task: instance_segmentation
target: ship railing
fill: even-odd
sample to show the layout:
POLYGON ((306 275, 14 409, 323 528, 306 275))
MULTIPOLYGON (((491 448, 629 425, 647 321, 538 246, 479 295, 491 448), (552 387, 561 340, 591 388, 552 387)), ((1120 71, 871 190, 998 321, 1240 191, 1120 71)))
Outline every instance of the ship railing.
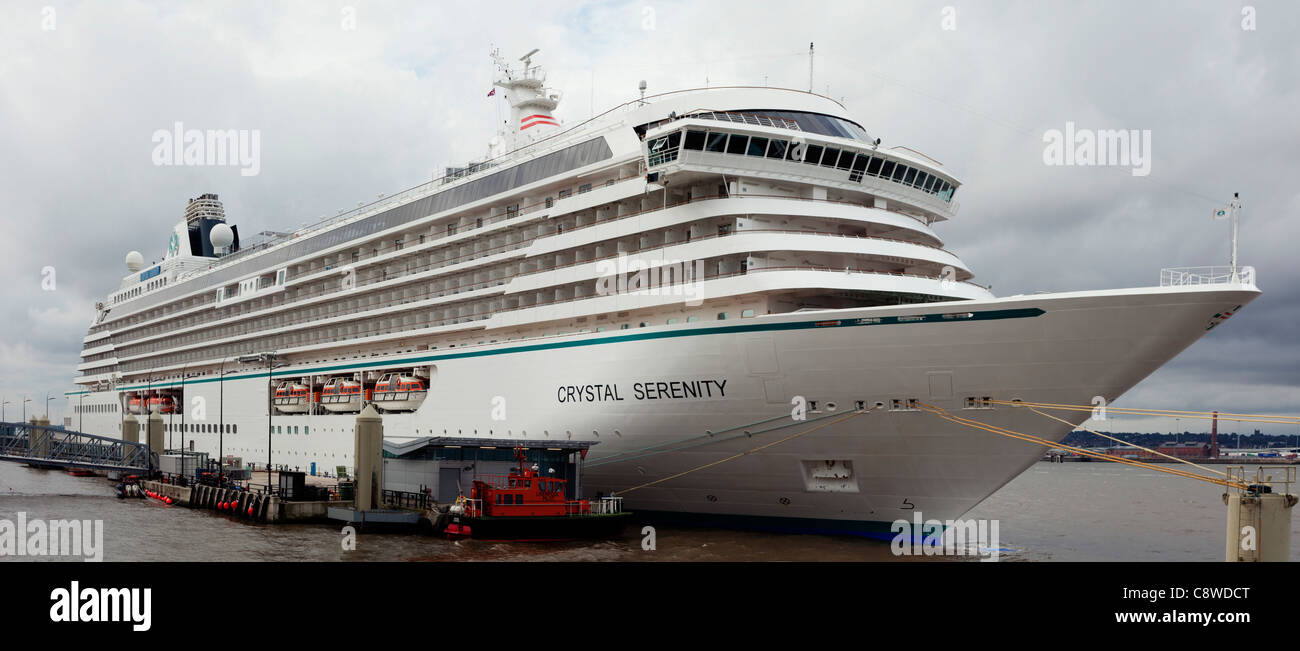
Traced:
POLYGON ((751 125, 785 129, 798 131, 802 130, 797 121, 784 118, 752 113, 717 111, 694 111, 684 114, 655 122, 647 125, 647 130, 659 127, 677 120, 690 119, 704 119, 737 123, 751 125))
POLYGON ((482 514, 483 510, 482 499, 466 499, 463 503, 465 516, 476 517, 482 514))
POLYGON ((606 496, 590 502, 590 512, 593 514, 601 514, 606 515, 620 513, 622 512, 622 504, 623 498, 615 496, 606 496))
MULTIPOLYGON (((713 234, 691 238, 690 243, 711 239, 741 235, 762 234, 786 234, 845 238, 906 244, 913 245, 956 256, 942 247, 917 241, 895 238, 790 229, 747 228, 735 230, 725 233, 713 234)), ((523 277, 596 262, 603 260, 616 259, 622 255, 636 255, 669 247, 687 244, 687 241, 674 241, 638 249, 634 251, 625 251, 600 257, 581 260, 519 273, 516 277, 523 277)))
POLYGON ((1161 270, 1160 287, 1175 286, 1186 286, 1232 284, 1254 285, 1256 277, 1254 266, 1207 266, 1201 267, 1166 268, 1161 270))

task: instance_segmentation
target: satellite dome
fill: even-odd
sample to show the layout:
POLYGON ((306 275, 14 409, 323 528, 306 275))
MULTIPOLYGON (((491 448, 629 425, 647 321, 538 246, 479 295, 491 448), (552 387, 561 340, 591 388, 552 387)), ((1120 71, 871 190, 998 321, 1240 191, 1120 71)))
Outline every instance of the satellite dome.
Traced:
POLYGON ((213 247, 217 249, 223 249, 232 245, 234 240, 234 233, 230 226, 223 223, 219 223, 213 226, 209 234, 210 241, 213 247))
POLYGON ((130 251, 125 258, 125 264, 130 272, 137 272, 143 268, 143 256, 137 251, 130 251))

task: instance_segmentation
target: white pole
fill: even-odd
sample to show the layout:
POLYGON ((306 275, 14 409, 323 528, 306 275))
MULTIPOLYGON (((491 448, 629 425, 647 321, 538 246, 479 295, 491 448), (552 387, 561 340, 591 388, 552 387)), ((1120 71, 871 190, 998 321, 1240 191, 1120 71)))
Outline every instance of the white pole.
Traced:
POLYGON ((1232 192, 1232 258, 1231 267, 1232 279, 1236 280, 1236 221, 1236 217, 1242 208, 1242 204, 1238 199, 1236 192, 1232 192))
POLYGON ((813 92, 813 70, 814 48, 814 44, 810 41, 809 54, 809 93, 813 92))

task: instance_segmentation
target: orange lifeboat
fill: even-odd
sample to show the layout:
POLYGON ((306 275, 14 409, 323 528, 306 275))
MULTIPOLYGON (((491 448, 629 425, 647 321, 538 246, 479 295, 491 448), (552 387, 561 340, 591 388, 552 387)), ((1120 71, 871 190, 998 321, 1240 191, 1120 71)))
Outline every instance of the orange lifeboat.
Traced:
POLYGON ((418 409, 427 395, 427 387, 424 380, 414 376, 398 373, 390 373, 382 376, 374 387, 372 399, 376 406, 386 411, 412 411, 418 409))
POLYGON ((173 398, 169 396, 155 396, 148 398, 147 404, 150 412, 156 410, 161 414, 171 414, 175 413, 175 402, 173 398))
POLYGON ((324 385, 321 395, 321 405, 326 409, 332 412, 359 412, 362 406, 363 392, 362 382, 353 379, 341 378, 332 378, 324 385))
POLYGON ((304 384, 292 382, 286 382, 280 384, 275 391, 273 402, 278 412, 285 413, 307 413, 309 406, 309 397, 310 389, 304 384))

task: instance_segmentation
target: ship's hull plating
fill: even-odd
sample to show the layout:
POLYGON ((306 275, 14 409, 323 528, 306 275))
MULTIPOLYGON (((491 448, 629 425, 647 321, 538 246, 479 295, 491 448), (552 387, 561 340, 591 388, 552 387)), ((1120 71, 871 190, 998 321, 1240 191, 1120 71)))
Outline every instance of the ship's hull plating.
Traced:
MULTIPOLYGON (((982 422, 1059 441, 1071 428, 1020 408, 965 409, 966 397, 1085 404, 1098 395, 1112 401, 1206 333, 1223 314, 1259 295, 1252 285, 1206 288, 1156 288, 1026 296, 992 300, 818 312, 525 340, 453 351, 427 351, 390 360, 392 365, 432 366, 428 396, 416 412, 384 414, 385 438, 396 440, 442 435, 534 439, 587 439, 599 441, 585 460, 584 493, 619 491, 628 510, 672 514, 676 519, 717 525, 861 535, 888 534, 888 522, 916 514, 940 520, 959 517, 1028 467, 1044 452, 1039 446, 948 422, 926 411, 892 410, 893 401, 915 399, 982 422), (884 406, 706 469, 687 472, 825 424, 856 409, 859 404, 884 406), (804 422, 790 417, 800 398, 811 408, 804 422)), ((271 462, 322 471, 351 465, 353 415, 277 415, 272 419, 271 462)), ((236 426, 219 441, 225 453, 261 463, 267 459, 266 374, 226 378, 223 422, 236 426)), ((184 389, 189 424, 217 423, 218 385, 215 379, 189 380, 184 389)), ((351 373, 386 363, 372 358, 359 363, 277 371, 277 378, 351 373)), ((200 450, 218 453, 219 436, 184 434, 200 450)), ((96 416, 83 426, 92 433, 116 432, 115 419, 96 416)), ((116 401, 116 394, 96 393, 84 400, 116 401)), ((167 435, 171 446, 181 446, 179 430, 167 435)))

